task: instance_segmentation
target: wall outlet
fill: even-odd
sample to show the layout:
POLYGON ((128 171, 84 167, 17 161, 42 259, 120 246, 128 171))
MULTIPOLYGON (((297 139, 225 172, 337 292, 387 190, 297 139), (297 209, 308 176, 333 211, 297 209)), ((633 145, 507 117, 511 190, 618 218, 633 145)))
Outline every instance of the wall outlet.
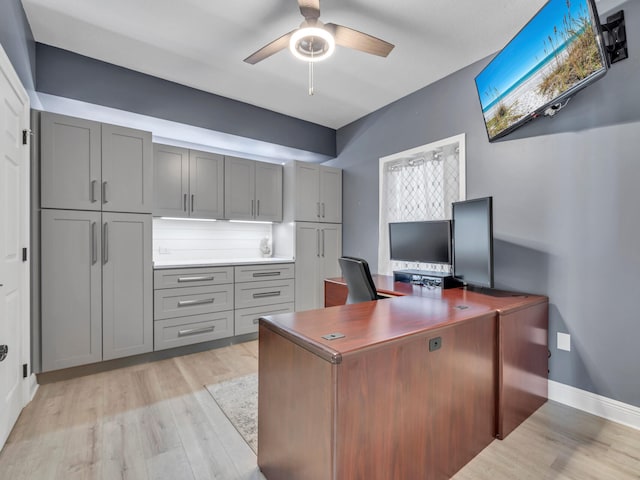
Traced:
POLYGON ((561 350, 570 351, 571 349, 571 339, 570 334, 557 332, 557 349, 561 350))

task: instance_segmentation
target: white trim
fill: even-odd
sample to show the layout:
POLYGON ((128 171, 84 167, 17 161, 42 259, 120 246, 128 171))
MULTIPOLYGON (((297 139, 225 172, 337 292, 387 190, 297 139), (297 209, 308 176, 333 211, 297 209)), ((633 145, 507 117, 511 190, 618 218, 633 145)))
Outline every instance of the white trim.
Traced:
POLYGON ((550 380, 548 382, 548 397, 549 399, 606 419, 618 423, 640 430, 640 408, 612 399, 605 397, 561 383, 550 380))

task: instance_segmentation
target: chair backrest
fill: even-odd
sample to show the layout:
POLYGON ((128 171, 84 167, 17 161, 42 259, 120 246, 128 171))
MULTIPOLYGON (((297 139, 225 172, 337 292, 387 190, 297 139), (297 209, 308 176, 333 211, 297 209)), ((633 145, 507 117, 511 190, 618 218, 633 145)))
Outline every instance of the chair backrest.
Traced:
POLYGON ((346 281, 348 289, 347 304, 369 301, 379 299, 372 279, 368 263, 363 259, 351 257, 340 257, 339 262, 343 277, 346 281))

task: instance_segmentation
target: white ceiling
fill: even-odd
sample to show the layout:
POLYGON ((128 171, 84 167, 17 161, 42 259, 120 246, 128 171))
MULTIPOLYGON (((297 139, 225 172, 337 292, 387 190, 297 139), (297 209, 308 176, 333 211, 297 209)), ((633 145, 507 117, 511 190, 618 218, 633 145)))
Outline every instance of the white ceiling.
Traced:
MULTIPOLYGON (((246 64, 242 60, 265 44, 296 28, 303 19, 294 0, 22 0, 35 40, 70 51, 329 127, 338 128, 487 56, 503 47, 546 1, 539 0, 321 0, 321 21, 341 24, 392 42, 396 47, 386 59, 339 47, 333 56, 315 66, 315 96, 307 95, 308 65, 296 59, 287 51, 282 51, 255 65, 246 64)), ((618 0, 602 0, 597 7, 606 6, 618 0)))

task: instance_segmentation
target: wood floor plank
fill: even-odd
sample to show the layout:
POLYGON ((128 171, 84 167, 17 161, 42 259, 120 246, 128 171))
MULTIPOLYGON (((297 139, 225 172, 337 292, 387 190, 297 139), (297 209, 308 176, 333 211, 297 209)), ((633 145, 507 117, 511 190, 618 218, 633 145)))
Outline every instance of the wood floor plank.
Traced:
MULTIPOLYGON (((265 480, 256 465, 256 456, 225 416, 204 386, 257 371, 258 343, 254 341, 237 345, 42 385, 33 401, 24 409, 0 456, 0 480, 129 479, 133 480, 180 479, 265 480)), ((454 480, 640 480, 640 432, 553 402, 548 402, 503 441, 495 441, 455 475, 454 480)))

